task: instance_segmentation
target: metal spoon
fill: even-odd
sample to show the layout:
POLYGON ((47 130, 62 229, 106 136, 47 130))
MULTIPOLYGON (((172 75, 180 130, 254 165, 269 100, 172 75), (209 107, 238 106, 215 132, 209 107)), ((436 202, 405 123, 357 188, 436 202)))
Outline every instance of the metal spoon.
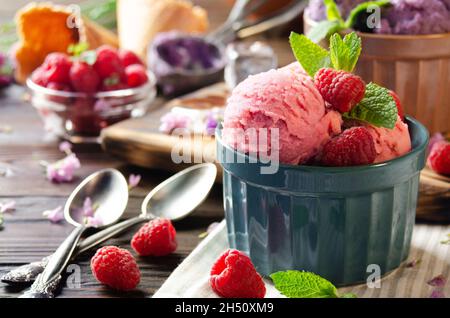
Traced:
POLYGON ((71 234, 67 237, 50 258, 47 265, 42 273, 38 277, 30 289, 21 296, 23 298, 50 298, 54 297, 53 292, 61 280, 61 274, 71 258, 81 236, 90 226, 85 224, 82 208, 86 198, 90 198, 97 207, 95 213, 102 221, 102 227, 108 226, 116 222, 124 212, 128 202, 128 185, 126 180, 120 172, 114 169, 107 169, 95 173, 87 177, 84 181, 80 183, 67 200, 64 210, 64 216, 67 222, 75 226, 71 234))
MULTIPOLYGON (((137 224, 145 222, 155 217, 164 217, 173 220, 178 220, 188 216, 193 210, 205 200, 213 185, 217 174, 217 167, 213 164, 207 163, 193 166, 182 171, 174 175, 157 186, 147 195, 142 204, 140 215, 131 219, 116 224, 108 228, 98 232, 88 237, 79 243, 74 253, 75 256, 80 254, 126 230, 137 224)), ((48 262, 48 258, 44 258, 43 260, 22 266, 6 274, 1 280, 6 283, 11 284, 23 284, 32 282, 44 269, 48 262)))

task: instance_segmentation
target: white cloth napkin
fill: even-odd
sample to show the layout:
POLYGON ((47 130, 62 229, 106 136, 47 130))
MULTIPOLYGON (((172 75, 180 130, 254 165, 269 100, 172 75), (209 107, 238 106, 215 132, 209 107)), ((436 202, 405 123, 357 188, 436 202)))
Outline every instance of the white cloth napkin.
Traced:
MULTIPOLYGON (((450 298, 450 245, 442 244, 441 241, 445 240, 450 232, 450 226, 426 225, 415 225, 409 261, 420 261, 415 266, 409 267, 405 264, 380 280, 380 288, 369 288, 366 284, 346 287, 338 289, 340 293, 354 293, 360 298, 377 298, 384 297, 411 298, 430 297, 434 287, 426 283, 440 274, 447 278, 447 283, 443 289, 444 295, 450 298)), ((175 270, 153 297, 160 298, 215 298, 219 297, 211 290, 208 281, 210 269, 215 261, 228 247, 225 221, 222 221, 175 270)), ((266 298, 272 298, 283 297, 273 286, 270 281, 265 280, 267 291, 266 298)))

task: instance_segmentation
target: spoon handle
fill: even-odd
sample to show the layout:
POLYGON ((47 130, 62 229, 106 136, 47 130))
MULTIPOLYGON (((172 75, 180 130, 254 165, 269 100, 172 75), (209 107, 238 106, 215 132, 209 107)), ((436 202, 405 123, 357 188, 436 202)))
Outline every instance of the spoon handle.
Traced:
POLYGON ((137 224, 142 223, 149 220, 147 217, 138 216, 127 220, 117 223, 102 230, 88 237, 78 244, 76 251, 77 255, 82 253, 103 242, 115 236, 137 224))
POLYGON ((86 228, 85 226, 80 226, 75 228, 69 236, 62 243, 51 257, 43 272, 39 275, 31 287, 29 291, 25 292, 21 297, 28 298, 54 298, 53 291, 56 289, 61 278, 61 274, 64 269, 70 260, 79 241, 82 234, 86 228))

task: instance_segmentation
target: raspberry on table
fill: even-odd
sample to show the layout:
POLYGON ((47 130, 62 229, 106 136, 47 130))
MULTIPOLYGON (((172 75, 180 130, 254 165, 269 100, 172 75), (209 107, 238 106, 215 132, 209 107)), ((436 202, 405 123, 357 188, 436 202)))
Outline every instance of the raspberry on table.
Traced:
POLYGON ((99 87, 100 81, 99 77, 93 68, 88 64, 84 62, 80 61, 75 61, 70 71, 70 77, 73 88, 77 91, 86 93, 91 94, 97 92, 99 87))
POLYGON ((50 53, 45 59, 41 67, 43 72, 42 76, 44 76, 47 83, 52 82, 63 84, 70 84, 70 77, 69 73, 72 66, 72 62, 69 56, 63 53, 50 53))
POLYGON ((375 161, 377 155, 374 140, 367 128, 363 127, 354 127, 346 130, 341 134, 327 142, 323 148, 321 153, 319 156, 319 160, 322 165, 329 166, 351 166, 371 164, 375 161))
POLYGON ((131 243, 132 248, 141 256, 164 256, 172 253, 177 249, 176 231, 169 219, 157 218, 143 225, 133 237, 131 243))
POLYGON ((229 298, 264 298, 266 291, 264 282, 256 270, 249 257, 243 253, 237 250, 230 249, 223 253, 217 260, 213 266, 210 273, 210 284, 215 293, 222 297, 229 298))
POLYGON ((336 70, 329 68, 322 68, 315 74, 314 82, 320 93, 326 102, 330 104, 332 108, 342 113, 348 112, 364 98, 365 90, 365 83, 359 76, 340 70, 336 70))
POLYGON ((396 104, 398 112, 398 117, 399 115, 403 122, 405 116, 404 111, 401 103, 400 98, 397 93, 393 91, 389 91, 390 94, 393 98, 396 104))
POLYGON ((121 49, 120 49, 118 54, 121 61, 123 67, 125 68, 128 66, 135 64, 143 65, 143 63, 141 59, 133 52, 129 50, 121 49))
POLYGON ((450 176, 450 142, 446 141, 438 141, 432 148, 429 155, 428 160, 428 165, 437 173, 450 176))
POLYGON ((146 68, 141 65, 135 64, 128 66, 125 70, 125 72, 127 80, 127 85, 130 87, 138 87, 142 85, 148 81, 147 73, 146 72, 146 68))
POLYGON ((133 256, 129 251, 113 246, 106 246, 97 250, 97 251, 91 260, 91 269, 94 276, 98 281, 114 289, 126 291, 136 288, 140 281, 140 272, 137 264, 133 256))
POLYGON ((100 47, 96 50, 96 60, 93 66, 95 70, 101 79, 102 80, 109 78, 115 75, 122 79, 124 75, 124 69, 121 61, 118 54, 117 50, 109 46, 105 45, 100 47))

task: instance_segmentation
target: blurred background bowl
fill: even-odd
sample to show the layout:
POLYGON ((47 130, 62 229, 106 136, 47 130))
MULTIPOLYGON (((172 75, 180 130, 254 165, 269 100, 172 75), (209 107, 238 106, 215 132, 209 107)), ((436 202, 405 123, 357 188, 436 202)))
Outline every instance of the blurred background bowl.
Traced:
POLYGON ((102 129, 123 120, 133 117, 139 117, 144 115, 156 96, 156 80, 154 75, 148 71, 148 82, 140 87, 111 91, 97 93, 92 95, 76 92, 66 92, 49 89, 36 84, 29 78, 26 83, 31 93, 31 103, 37 110, 44 122, 46 130, 56 135, 61 138, 66 139, 74 143, 83 143, 98 142, 98 137, 102 129))

